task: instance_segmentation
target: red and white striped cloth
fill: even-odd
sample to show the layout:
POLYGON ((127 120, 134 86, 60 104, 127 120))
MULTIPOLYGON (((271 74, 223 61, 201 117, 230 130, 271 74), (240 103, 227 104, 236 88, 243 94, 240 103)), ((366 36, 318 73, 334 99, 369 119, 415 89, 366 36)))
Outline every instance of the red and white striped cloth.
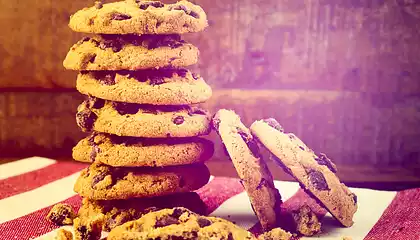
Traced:
MULTIPOLYGON (((58 227, 45 221, 45 216, 53 205, 60 202, 68 203, 78 210, 82 199, 73 192, 73 185, 80 172, 86 165, 74 162, 61 162, 45 158, 35 157, 0 165, 0 240, 51 239, 58 227)), ((314 239, 337 240, 344 236, 352 237, 353 240, 378 240, 382 239, 405 240, 420 240, 420 189, 414 189, 398 192, 377 191, 357 188, 351 189, 358 195, 359 209, 354 217, 355 225, 350 228, 341 228, 330 214, 320 207, 300 189, 297 183, 276 181, 276 185, 282 194, 285 209, 292 209, 305 203, 310 205, 322 219, 322 234, 314 239)), ((215 177, 206 186, 197 191, 214 216, 226 218, 251 231, 257 233, 260 229, 247 197, 238 179, 215 177)))

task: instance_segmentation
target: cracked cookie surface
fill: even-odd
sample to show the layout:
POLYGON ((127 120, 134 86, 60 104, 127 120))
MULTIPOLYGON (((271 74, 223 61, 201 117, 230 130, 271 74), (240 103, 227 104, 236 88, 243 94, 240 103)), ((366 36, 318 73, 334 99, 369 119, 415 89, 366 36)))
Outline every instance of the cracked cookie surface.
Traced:
POLYGON ((210 176, 208 168, 203 164, 196 164, 180 166, 159 168, 131 168, 125 167, 121 168, 117 168, 97 163, 93 163, 92 165, 82 171, 74 187, 74 191, 83 197, 98 200, 106 200, 125 199, 137 197, 155 197, 178 193, 193 191, 207 184, 210 176))
POLYGON ((304 190, 313 197, 323 206, 342 224, 347 227, 352 226, 353 222, 352 218, 357 209, 357 198, 338 178, 335 174, 337 171, 335 164, 324 154, 316 154, 297 137, 291 133, 285 133, 283 129, 275 119, 266 119, 254 122, 251 127, 252 134, 272 153, 274 159, 286 172, 294 177, 301 185, 304 190))
POLYGON ((203 162, 209 159, 213 154, 214 149, 213 142, 205 139, 196 137, 188 138, 170 138, 156 139, 148 138, 122 137, 100 133, 94 133, 80 141, 73 149, 73 158, 78 161, 85 162, 91 162, 98 161, 110 166, 119 167, 123 166, 132 167, 160 167, 192 164, 203 162))
POLYGON ((96 98, 90 98, 79 105, 76 117, 77 123, 84 132, 94 131, 112 134, 120 136, 125 136, 155 138, 182 137, 191 137, 205 135, 210 132, 210 117, 207 112, 198 108, 187 106, 158 106, 134 104, 127 103, 106 101, 96 98))
POLYGON ((171 209, 165 209, 147 214, 135 221, 128 222, 113 229, 108 236, 108 240, 132 240, 136 239, 161 240, 179 239, 192 240, 206 240, 210 239, 225 240, 256 240, 256 238, 249 232, 224 219, 213 217, 207 217, 201 216, 184 208, 175 208, 171 209))
POLYGON ((86 71, 79 73, 77 80, 77 90, 83 94, 97 97, 103 99, 131 103, 161 105, 181 105, 201 103, 209 99, 212 95, 212 91, 210 87, 199 75, 192 73, 186 69, 147 69, 149 70, 133 71, 86 71))
POLYGON ((281 199, 279 192, 275 187, 272 176, 259 151, 258 145, 248 129, 241 121, 239 116, 232 111, 223 109, 217 112, 213 119, 213 126, 221 138, 232 161, 244 187, 250 199, 251 204, 264 230, 269 230, 276 227, 279 222, 281 199))
POLYGON ((203 30, 208 26, 206 14, 201 7, 188 1, 182 1, 172 4, 164 4, 158 1, 149 1, 128 0, 104 4, 98 3, 94 6, 82 9, 71 16, 69 26, 73 30, 77 32, 104 34, 136 34, 140 35, 147 34, 178 34, 195 32, 199 32, 203 30))
POLYGON ((179 35, 144 35, 140 36, 128 35, 101 35, 103 36, 86 37, 71 47, 63 63, 64 67, 71 70, 92 70, 96 71, 101 70, 138 70, 154 68, 175 67, 186 67, 197 63, 199 54, 199 50, 194 46, 182 40, 179 35))

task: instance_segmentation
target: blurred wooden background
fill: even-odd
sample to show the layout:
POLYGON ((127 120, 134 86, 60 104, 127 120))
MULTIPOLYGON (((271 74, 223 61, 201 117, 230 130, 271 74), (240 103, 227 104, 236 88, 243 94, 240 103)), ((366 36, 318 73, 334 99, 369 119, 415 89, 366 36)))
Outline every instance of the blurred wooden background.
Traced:
MULTIPOLYGON (((208 13, 210 27, 203 33, 185 35, 185 38, 197 45, 201 50, 200 63, 192 68, 201 73, 215 91, 213 98, 203 105, 213 112, 222 107, 236 110, 247 124, 264 117, 276 117, 287 130, 294 132, 316 150, 325 152, 339 164, 369 164, 373 166, 402 166, 412 169, 420 164, 420 1, 410 0, 249 0, 196 0, 208 13)), ((68 157, 72 146, 84 135, 77 128, 74 118, 76 108, 82 99, 81 95, 74 91, 76 72, 66 71, 62 66, 62 61, 71 46, 84 35, 71 32, 67 25, 70 14, 87 5, 93 5, 93 1, 72 0, 54 1, 41 0, 31 1, 16 1, 0 0, 0 43, 0 157, 16 157, 37 155, 59 157, 68 157)), ((214 159, 225 159, 222 152, 218 152, 214 159)))

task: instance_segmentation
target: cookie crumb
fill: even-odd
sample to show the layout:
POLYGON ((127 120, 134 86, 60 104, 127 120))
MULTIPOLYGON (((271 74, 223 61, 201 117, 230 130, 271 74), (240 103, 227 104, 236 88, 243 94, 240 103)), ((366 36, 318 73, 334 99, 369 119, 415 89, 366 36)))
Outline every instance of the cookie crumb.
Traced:
POLYGON ((71 206, 67 204, 63 204, 59 203, 59 204, 54 205, 48 214, 46 218, 46 219, 55 224, 60 226, 65 225, 71 225, 73 222, 73 220, 76 216, 71 206))
POLYGON ((320 232, 321 228, 321 224, 318 219, 316 215, 311 209, 308 205, 303 205, 301 208, 296 211, 292 213, 296 228, 296 231, 301 234, 305 236, 312 236, 320 232))
POLYGON ((101 1, 95 1, 95 4, 94 5, 96 9, 101 9, 103 6, 103 2, 101 1))
POLYGON ((73 240, 73 234, 71 232, 64 229, 59 229, 55 237, 54 236, 54 240, 73 240))
POLYGON ((287 232, 280 228, 275 228, 268 232, 266 232, 258 237, 258 240, 290 240, 292 236, 292 234, 288 232, 287 232))

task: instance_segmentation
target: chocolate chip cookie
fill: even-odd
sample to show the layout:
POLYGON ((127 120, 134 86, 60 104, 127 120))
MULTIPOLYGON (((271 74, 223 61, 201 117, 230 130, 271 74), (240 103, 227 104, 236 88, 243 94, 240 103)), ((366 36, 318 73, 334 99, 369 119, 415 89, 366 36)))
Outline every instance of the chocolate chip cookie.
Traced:
POLYGON ((317 199, 332 215, 346 227, 352 226, 353 222, 352 218, 357 209, 357 198, 338 178, 335 174, 337 170, 336 167, 328 157, 324 154, 316 154, 292 133, 285 133, 283 129, 275 119, 268 119, 254 122, 251 127, 252 134, 275 156, 274 159, 284 170, 295 178, 307 192, 317 199))
POLYGON ((137 70, 153 68, 172 67, 185 67, 195 64, 198 60, 199 50, 194 46, 180 39, 180 35, 146 35, 138 36, 130 35, 124 36, 106 35, 89 38, 88 36, 72 46, 65 59, 63 64, 66 69, 77 70, 137 70))
POLYGON ((215 129, 220 136, 235 167, 243 185, 250 199, 251 204, 264 230, 268 230, 277 227, 279 218, 281 201, 280 194, 274 185, 272 176, 259 151, 257 143, 252 136, 250 132, 241 121, 239 116, 232 111, 222 109, 217 112, 213 119, 213 125, 215 129))
POLYGON ((97 163, 93 163, 92 165, 82 171, 74 187, 74 191, 83 197, 98 200, 105 200, 126 199, 136 197, 151 197, 162 196, 177 193, 187 192, 195 190, 207 184, 210 176, 209 171, 204 164, 196 164, 172 167, 158 168, 131 168, 125 167, 121 168, 117 168, 97 163))
POLYGON ((80 141, 73 149, 73 158, 78 161, 85 162, 94 162, 95 160, 111 166, 118 167, 124 166, 129 167, 158 167, 193 164, 206 161, 213 155, 214 147, 211 141, 201 138, 196 137, 188 138, 172 138, 156 139, 146 138, 124 137, 100 133, 93 133, 92 135, 80 141))
POLYGON ((183 137, 191 137, 208 134, 210 131, 210 116, 204 111, 200 109, 188 106, 159 106, 145 105, 106 101, 95 98, 90 98, 82 103, 78 108, 76 116, 77 123, 84 132, 94 131, 112 134, 120 136, 145 137, 150 138, 183 137))
POLYGON ((94 215, 87 218, 76 218, 73 225, 75 234, 75 240, 98 240, 101 238, 102 228, 104 221, 104 217, 103 213, 98 215, 94 215))
POLYGON ((206 206, 197 193, 190 192, 186 193, 175 194, 168 196, 149 198, 133 198, 125 200, 99 200, 97 201, 85 198, 83 199, 81 208, 78 213, 80 218, 87 218, 95 215, 102 214, 106 217, 104 219, 103 230, 108 231, 129 221, 135 220, 149 212, 167 208, 184 207, 194 212, 201 214, 206 214, 206 206))
POLYGON ((212 90, 200 76, 192 73, 186 69, 149 69, 140 71, 96 71, 82 72, 78 75, 77 82, 77 90, 83 94, 97 97, 103 99, 131 103, 159 105, 184 105, 200 103, 209 99, 212 94, 212 90))
POLYGON ((132 240, 136 239, 163 240, 175 239, 194 240, 206 240, 210 239, 225 240, 256 240, 256 238, 249 232, 224 219, 212 217, 207 217, 201 216, 184 208, 175 208, 171 209, 165 209, 147 214, 135 221, 128 222, 113 229, 108 236, 108 240, 132 240))
POLYGON ((82 9, 71 16, 69 26, 73 30, 77 32, 108 34, 136 34, 140 35, 147 34, 165 34, 199 32, 203 30, 208 26, 206 14, 201 7, 190 2, 186 1, 180 1, 174 4, 164 4, 159 1, 150 1, 128 0, 105 4, 98 3, 91 7, 82 9))

